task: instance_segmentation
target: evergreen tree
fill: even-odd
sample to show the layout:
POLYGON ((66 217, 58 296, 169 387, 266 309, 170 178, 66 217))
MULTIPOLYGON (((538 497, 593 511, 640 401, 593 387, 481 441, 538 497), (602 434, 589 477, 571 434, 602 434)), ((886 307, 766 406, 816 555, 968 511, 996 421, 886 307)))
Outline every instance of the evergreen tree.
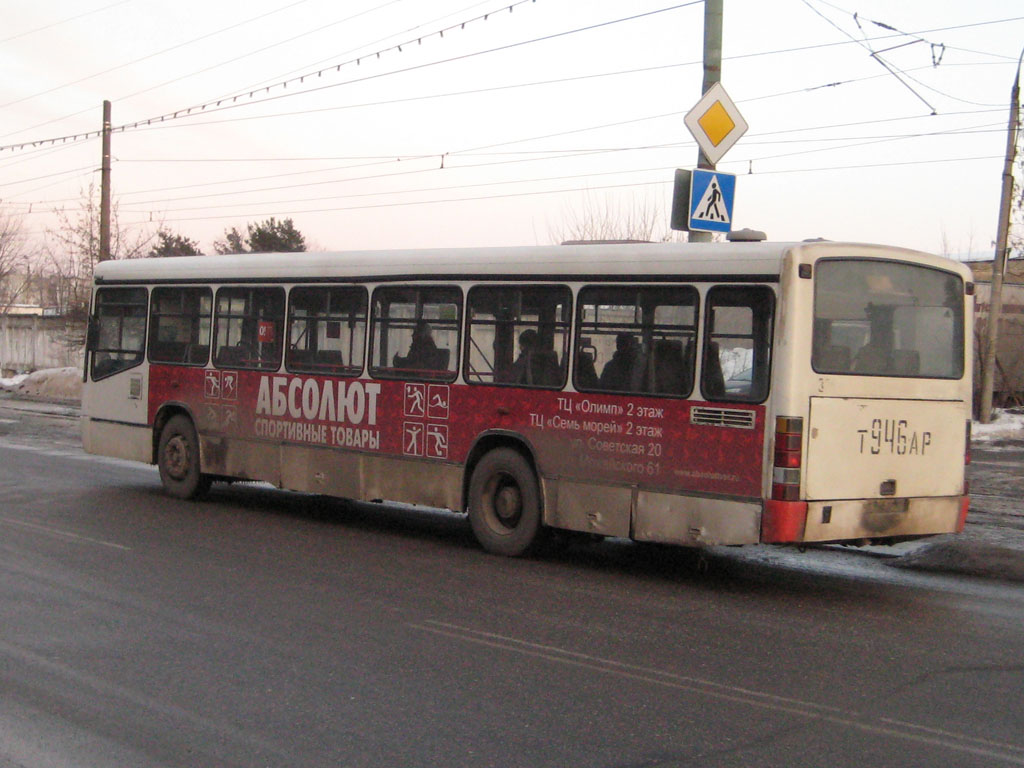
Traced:
POLYGON ((169 230, 161 228, 157 233, 157 242, 146 256, 151 257, 170 257, 179 256, 202 255, 198 249, 198 243, 185 236, 173 233, 169 230))

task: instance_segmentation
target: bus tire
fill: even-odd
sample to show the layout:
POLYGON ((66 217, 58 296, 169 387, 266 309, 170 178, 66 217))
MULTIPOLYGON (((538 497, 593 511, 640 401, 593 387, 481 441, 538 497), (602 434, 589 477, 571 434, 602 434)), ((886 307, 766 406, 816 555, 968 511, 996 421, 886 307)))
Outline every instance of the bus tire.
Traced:
POLYGON ((170 418, 160 433, 157 460, 160 477, 165 490, 169 495, 183 499, 194 499, 209 490, 211 477, 200 472, 200 456, 198 439, 193 424, 187 416, 179 414, 170 418))
POLYGON ((473 470, 469 488, 469 519, 474 535, 483 548, 490 553, 508 556, 518 556, 527 552, 537 539, 542 527, 539 486, 533 468, 519 452, 508 448, 498 448, 486 453, 473 470))

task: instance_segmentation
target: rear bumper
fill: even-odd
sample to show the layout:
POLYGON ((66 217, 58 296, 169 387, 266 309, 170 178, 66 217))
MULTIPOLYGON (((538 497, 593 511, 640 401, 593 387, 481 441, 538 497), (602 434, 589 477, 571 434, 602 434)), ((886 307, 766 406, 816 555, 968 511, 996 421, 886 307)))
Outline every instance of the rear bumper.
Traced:
POLYGON ((762 543, 788 543, 833 542, 928 536, 938 534, 962 532, 966 516, 967 500, 965 496, 795 502, 767 502, 762 521, 762 543))

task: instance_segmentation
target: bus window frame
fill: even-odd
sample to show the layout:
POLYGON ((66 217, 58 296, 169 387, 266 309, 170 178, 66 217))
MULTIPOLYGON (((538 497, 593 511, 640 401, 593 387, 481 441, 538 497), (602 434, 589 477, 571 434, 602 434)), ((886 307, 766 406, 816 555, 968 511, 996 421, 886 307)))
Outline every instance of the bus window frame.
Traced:
MULTIPOLYGON (((213 318, 213 340, 211 346, 211 360, 214 367, 220 370, 238 370, 272 372, 280 370, 282 364, 284 345, 284 326, 287 298, 284 286, 263 284, 241 285, 229 284, 218 285, 214 295, 213 318), (222 316, 218 309, 221 294, 229 291, 260 291, 275 292, 280 295, 280 314, 271 318, 275 324, 276 343, 277 351, 274 359, 260 357, 254 364, 244 364, 237 362, 227 362, 218 359, 220 335, 220 321, 222 317, 228 320, 237 319, 246 320, 260 321, 259 317, 247 314, 237 315, 229 312, 222 316)), ((236 346, 242 343, 238 341, 236 346)))
MULTIPOLYGON (((376 286, 371 295, 368 309, 369 317, 365 367, 368 374, 372 379, 444 383, 451 383, 457 380, 460 374, 461 349, 464 332, 465 292, 460 285, 448 283, 390 283, 376 286), (455 348, 435 347, 449 352, 445 368, 405 368, 394 365, 394 358, 409 356, 390 349, 385 349, 385 360, 390 359, 392 364, 375 366, 373 362, 380 328, 384 326, 386 334, 392 328, 409 327, 413 332, 420 323, 435 327, 440 324, 445 330, 454 330, 456 334, 455 348), (402 291, 411 291, 415 293, 415 302, 401 302, 414 304, 414 316, 410 318, 394 318, 377 314, 376 309, 379 297, 402 291), (422 316, 424 304, 455 304, 457 317, 453 320, 426 318, 422 316), (423 300, 423 293, 451 291, 453 301, 423 300)), ((391 300, 385 303, 389 305, 397 302, 391 300)))
MULTIPOLYGON (((97 288, 89 321, 89 328, 87 335, 89 358, 89 375, 92 381, 100 381, 122 372, 138 367, 146 361, 146 356, 149 327, 149 308, 150 292, 148 287, 107 286, 97 288), (140 292, 145 295, 145 302, 140 304, 118 303, 119 307, 136 306, 144 307, 141 317, 143 322, 141 345, 138 350, 122 348, 117 349, 109 348, 100 349, 99 345, 102 332, 102 327, 100 322, 101 296, 107 293, 118 292, 140 292), (110 370, 97 374, 96 352, 118 353, 133 352, 136 359, 128 365, 114 367, 110 370)), ((124 340, 124 317, 122 313, 118 325, 119 344, 124 340)), ((100 361, 100 365, 111 360, 100 361)))
MULTIPOLYGON (((210 360, 212 349, 214 318, 214 291, 208 286, 199 286, 179 285, 177 286, 154 286, 150 293, 149 322, 147 350, 147 359, 151 364, 160 365, 174 365, 192 367, 206 367, 210 360), (165 359, 155 359, 153 355, 154 348, 157 344, 156 337, 159 324, 153 322, 154 317, 182 317, 187 318, 194 317, 183 312, 179 314, 161 314, 157 312, 157 293, 167 291, 185 291, 206 292, 210 301, 210 309, 206 317, 209 322, 208 336, 206 340, 206 355, 201 361, 190 361, 191 352, 189 348, 195 346, 202 348, 202 344, 194 345, 189 341, 186 346, 185 359, 176 361, 165 359)), ((201 323, 202 315, 195 315, 196 319, 201 323)))
MULTIPOLYGON (((909 379, 940 381, 957 381, 969 374, 965 346, 965 329, 962 322, 967 312, 965 297, 966 293, 966 283, 960 275, 934 266, 884 258, 877 258, 858 256, 835 256, 820 258, 816 263, 812 307, 812 339, 810 359, 811 369, 816 373, 827 375, 909 379), (956 355, 957 371, 948 376, 941 376, 893 370, 889 371, 855 370, 856 356, 870 341, 855 352, 850 349, 850 366, 848 370, 839 370, 837 366, 826 366, 818 359, 817 324, 820 319, 818 315, 820 275, 822 266, 838 262, 883 263, 902 267, 926 270, 956 281, 959 285, 958 295, 959 307, 949 308, 955 324, 959 317, 960 323, 954 326, 954 345, 951 351, 956 355)), ((871 322, 866 318, 858 323, 871 322)), ((919 306, 914 303, 905 306, 919 306)))
MULTIPOLYGON (((575 334, 573 372, 573 386, 579 392, 614 395, 685 399, 692 397, 696 386, 696 366, 698 341, 701 331, 701 296, 697 286, 691 283, 592 283, 582 286, 577 293, 574 330, 575 334), (585 335, 591 331, 584 328, 583 312, 585 306, 601 306, 600 302, 587 302, 588 292, 633 292, 637 298, 633 302, 608 306, 634 306, 634 319, 632 323, 603 322, 596 320, 588 324, 592 328, 606 327, 635 337, 639 336, 638 358, 648 353, 643 353, 644 335, 650 336, 650 341, 660 341, 673 332, 679 340, 687 340, 682 349, 682 363, 688 374, 681 392, 656 391, 657 383, 647 382, 647 388, 614 388, 603 386, 589 386, 580 380, 579 368, 585 335), (643 296, 676 290, 694 300, 689 304, 653 304, 655 312, 658 306, 693 306, 693 325, 657 324, 652 317, 649 323, 643 318, 637 321, 637 309, 642 316, 645 308, 652 306, 649 302, 638 301, 643 296), (635 330, 620 330, 628 327, 635 330), (660 334, 663 338, 655 339, 660 334)), ((605 361, 598 379, 604 375, 604 369, 613 358, 605 361)))
MULTIPOLYGON (((462 363, 463 380, 469 385, 478 386, 518 387, 528 389, 563 390, 568 379, 568 363, 571 350, 574 327, 573 322, 573 295, 570 286, 564 283, 480 283, 471 286, 466 293, 465 306, 465 341, 462 363), (474 326, 494 327, 497 340, 499 325, 508 325, 510 360, 507 371, 510 375, 518 359, 516 352, 522 353, 519 340, 522 334, 531 329, 538 333, 544 328, 550 327, 552 336, 563 333, 562 354, 556 361, 559 368, 558 381, 547 383, 532 383, 513 381, 498 381, 498 360, 492 360, 494 378, 490 381, 469 378, 470 356, 472 352, 474 326), (472 320, 473 297, 484 291, 498 292, 502 291, 519 292, 521 298, 524 291, 542 291, 552 294, 561 293, 559 298, 563 306, 563 319, 546 322, 539 318, 535 320, 522 320, 522 312, 515 318, 484 320, 472 320)), ((557 353, 552 339, 552 347, 550 351, 557 353)), ((556 307, 559 302, 549 302, 556 307)), ((521 299, 518 306, 522 309, 521 299)))
POLYGON ((700 391, 703 398, 710 402, 738 403, 755 405, 765 403, 771 395, 772 368, 774 361, 774 338, 778 298, 772 287, 767 285, 726 283, 710 286, 704 296, 700 382, 700 391), (714 363, 710 362, 712 354, 720 355, 716 339, 721 337, 751 338, 754 363, 751 375, 751 395, 740 395, 728 393, 723 379, 721 393, 712 392, 708 382, 709 375, 715 368, 721 376, 721 356, 714 363), (747 307, 751 309, 751 334, 722 333, 714 334, 711 314, 716 306, 735 307, 747 307), (715 303, 714 296, 728 291, 741 295, 745 293, 767 296, 767 316, 760 334, 763 339, 763 349, 766 362, 762 368, 757 367, 758 316, 754 303, 715 303), (763 387, 763 392, 756 393, 755 384, 763 387))
MULTIPOLYGON (((370 296, 367 286, 349 283, 325 284, 293 284, 288 291, 284 322, 285 326, 284 367, 287 372, 295 374, 327 376, 342 378, 359 378, 367 368, 370 318, 370 296), (329 307, 330 292, 340 290, 354 295, 358 292, 362 299, 362 315, 333 315, 317 316, 313 323, 324 323, 339 322, 344 328, 347 324, 351 331, 352 323, 362 321, 363 325, 363 337, 360 352, 360 366, 345 365, 317 368, 313 366, 296 365, 289 355, 293 352, 292 333, 294 320, 309 320, 311 316, 306 317, 293 315, 293 298, 296 291, 327 291, 329 307)), ((350 343, 349 349, 350 359, 355 349, 350 343)))

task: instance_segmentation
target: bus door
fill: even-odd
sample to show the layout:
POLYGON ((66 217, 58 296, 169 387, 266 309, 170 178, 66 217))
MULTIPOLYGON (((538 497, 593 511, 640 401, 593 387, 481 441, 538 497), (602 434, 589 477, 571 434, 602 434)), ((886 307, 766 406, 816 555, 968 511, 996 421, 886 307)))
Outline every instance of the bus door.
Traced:
POLYGON ((148 397, 147 368, 144 364, 145 351, 148 293, 145 287, 101 287, 96 292, 87 335, 86 374, 91 383, 84 392, 83 412, 93 419, 131 424, 146 424, 148 397))

